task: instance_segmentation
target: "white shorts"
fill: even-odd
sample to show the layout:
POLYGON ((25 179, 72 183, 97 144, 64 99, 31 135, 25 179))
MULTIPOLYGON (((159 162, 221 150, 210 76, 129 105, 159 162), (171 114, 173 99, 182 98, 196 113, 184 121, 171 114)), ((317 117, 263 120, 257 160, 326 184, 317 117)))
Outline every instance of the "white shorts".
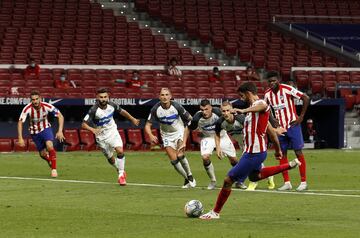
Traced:
POLYGON ((109 159, 113 156, 114 148, 119 147, 123 147, 123 143, 118 131, 116 130, 114 130, 108 137, 104 139, 100 139, 96 138, 96 141, 99 146, 102 150, 103 154, 109 159))
MULTIPOLYGON (((220 146, 221 150, 226 156, 231 157, 236 157, 236 151, 234 146, 231 140, 227 134, 220 138, 220 146)), ((213 152, 216 147, 215 140, 215 138, 213 137, 206 137, 201 140, 200 150, 201 152, 201 156, 208 155, 212 155, 213 152)))
POLYGON ((172 135, 171 137, 163 136, 162 135, 163 146, 166 147, 170 147, 176 150, 177 150, 178 147, 183 140, 183 133, 178 133, 176 136, 172 135))

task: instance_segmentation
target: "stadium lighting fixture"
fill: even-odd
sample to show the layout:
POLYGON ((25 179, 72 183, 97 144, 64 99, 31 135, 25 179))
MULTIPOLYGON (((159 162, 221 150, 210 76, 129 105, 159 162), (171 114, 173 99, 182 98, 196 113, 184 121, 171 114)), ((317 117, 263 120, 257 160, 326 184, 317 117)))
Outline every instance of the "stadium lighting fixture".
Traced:
POLYGON ((196 53, 200 53, 199 50, 196 50, 196 53))
POLYGON ((186 44, 184 42, 183 46, 186 47, 186 44))
POLYGON ((175 38, 171 37, 169 38, 172 40, 175 38))
POLYGON ((134 22, 136 19, 134 16, 133 18, 134 22))
POLYGON ((158 33, 161 33, 160 29, 159 31, 158 29, 158 33))
POLYGON ((208 58, 211 60, 214 58, 210 57, 208 58))
POLYGON ((223 63, 223 66, 226 66, 226 63, 223 63))
POLYGON ((147 23, 145 26, 146 27, 148 27, 147 23))
POLYGON ((101 7, 103 8, 104 6, 102 3, 101 7))

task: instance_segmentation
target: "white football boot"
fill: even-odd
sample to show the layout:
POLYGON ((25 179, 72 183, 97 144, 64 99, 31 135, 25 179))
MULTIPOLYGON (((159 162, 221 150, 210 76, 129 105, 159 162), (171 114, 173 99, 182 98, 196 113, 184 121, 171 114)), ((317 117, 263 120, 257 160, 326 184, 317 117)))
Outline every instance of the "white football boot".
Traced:
POLYGON ((211 181, 208 186, 207 189, 210 190, 214 190, 216 187, 216 181, 211 181))
POLYGON ((296 191, 302 191, 307 190, 307 182, 301 182, 300 184, 296 189, 296 191))
POLYGON ((290 181, 286 182, 285 181, 284 185, 277 189, 278 191, 282 191, 291 190, 292 189, 292 185, 291 185, 290 181))
POLYGON ((219 219, 220 217, 219 213, 217 213, 212 210, 207 213, 200 216, 199 218, 204 220, 219 219))

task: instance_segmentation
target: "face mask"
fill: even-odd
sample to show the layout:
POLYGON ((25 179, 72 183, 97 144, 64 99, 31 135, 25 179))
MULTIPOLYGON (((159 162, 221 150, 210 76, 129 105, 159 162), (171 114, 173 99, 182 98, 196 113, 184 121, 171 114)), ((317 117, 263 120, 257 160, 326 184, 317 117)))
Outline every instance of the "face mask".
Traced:
POLYGON ((31 63, 30 65, 31 67, 35 67, 35 63, 31 63))
POLYGON ((61 76, 60 79, 61 81, 65 81, 66 77, 65 79, 65 76, 61 76))
POLYGON ((134 80, 138 80, 140 78, 137 76, 133 76, 132 80, 133 79, 134 80))

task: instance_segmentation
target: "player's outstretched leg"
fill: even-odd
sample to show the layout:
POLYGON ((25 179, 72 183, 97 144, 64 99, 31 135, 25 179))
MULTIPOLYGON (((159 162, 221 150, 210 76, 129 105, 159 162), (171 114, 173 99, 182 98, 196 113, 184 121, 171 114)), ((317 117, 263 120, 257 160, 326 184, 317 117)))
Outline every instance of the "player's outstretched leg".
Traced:
POLYGON ((294 168, 302 164, 300 162, 298 159, 295 159, 286 164, 275 166, 271 166, 262 168, 260 171, 254 171, 249 174, 249 180, 253 182, 256 182, 260 180, 264 179, 268 177, 282 172, 285 170, 293 169, 294 168))

